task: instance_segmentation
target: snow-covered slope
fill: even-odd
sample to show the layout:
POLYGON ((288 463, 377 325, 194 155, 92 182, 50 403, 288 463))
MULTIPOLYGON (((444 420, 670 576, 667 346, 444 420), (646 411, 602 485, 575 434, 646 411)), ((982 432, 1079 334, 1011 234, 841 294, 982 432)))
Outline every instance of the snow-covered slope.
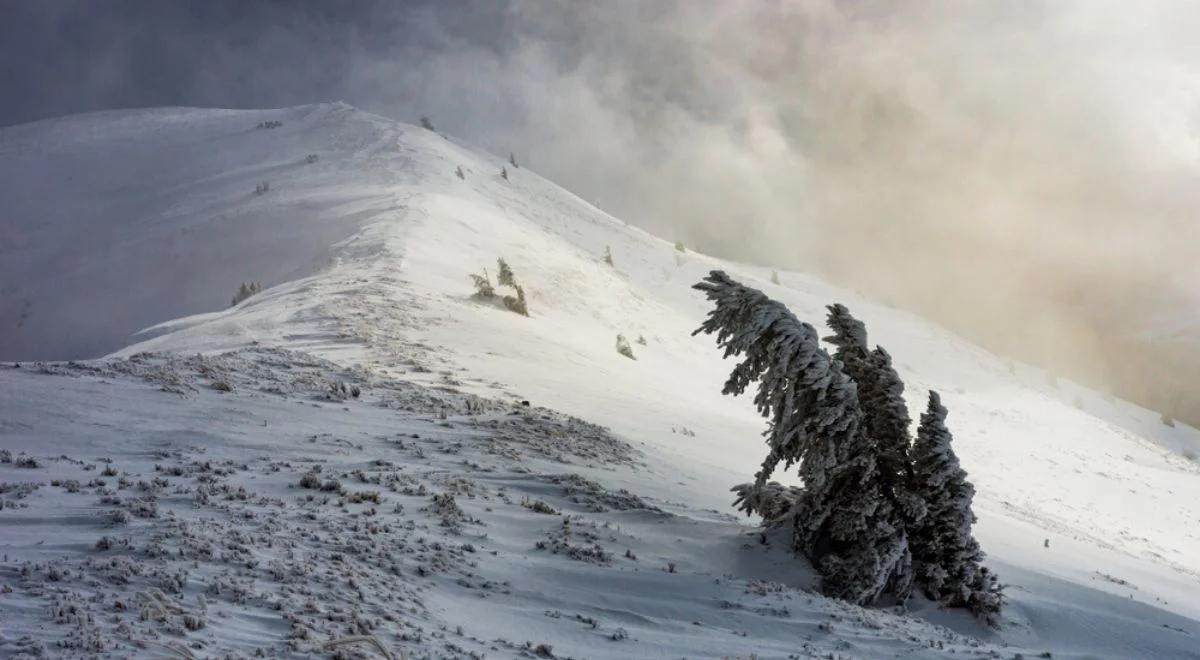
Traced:
MULTIPOLYGON (((993 356, 917 317, 872 303, 805 275, 730 263, 686 251, 604 214, 523 167, 514 168, 443 136, 333 104, 274 111, 155 110, 82 116, 0 130, 6 178, 3 195, 17 201, 1 247, 5 359, 112 349, 140 325, 162 321, 101 366, 0 371, 0 446, 40 457, 46 475, 0 464, 0 482, 93 478, 60 454, 88 464, 106 456, 152 480, 160 451, 181 467, 149 487, 175 528, 167 546, 198 532, 178 521, 198 517, 245 535, 256 566, 220 567, 276 595, 222 600, 211 591, 224 575, 204 561, 168 596, 194 611, 198 592, 228 603, 225 616, 183 636, 208 652, 284 647, 281 616, 299 619, 321 639, 368 631, 395 650, 455 656, 440 634, 461 650, 507 657, 526 639, 574 657, 785 656, 833 653, 854 657, 1053 652, 1056 657, 1196 657, 1200 642, 1200 495, 1200 434, 1184 425, 1164 426, 1155 414, 993 356), (750 478, 762 457, 761 422, 749 401, 719 395, 729 368, 708 338, 691 336, 707 307, 690 285, 717 267, 787 303, 802 318, 819 325, 828 302, 843 302, 893 354, 915 411, 930 387, 943 392, 960 457, 977 488, 978 536, 1012 599, 1000 631, 982 630, 963 615, 913 603, 921 616, 981 642, 908 618, 841 606, 808 592, 809 571, 731 517, 729 487, 750 478), (353 627, 301 609, 269 612, 297 582, 268 568, 306 551, 319 572, 340 570, 320 544, 286 552, 252 542, 267 532, 252 522, 276 505, 292 539, 355 528, 360 503, 314 511, 294 487, 314 460, 329 474, 379 473, 380 484, 400 483, 376 509, 380 525, 412 526, 450 550, 468 542, 478 553, 454 552, 429 576, 410 565, 391 579, 411 592, 412 620, 353 627), (200 452, 245 464, 217 482, 254 491, 263 499, 210 512, 188 497, 164 494, 192 483, 200 452), (615 435, 572 430, 565 447, 540 452, 495 450, 489 425, 519 414, 511 438, 548 437, 538 406, 607 426, 615 435), (529 318, 474 300, 469 276, 503 256, 528 296, 529 318), (608 495, 623 487, 655 509, 590 506, 551 478, 568 471, 596 482, 608 495), (467 513, 482 529, 442 527, 431 494, 478 489, 467 513), (261 280, 271 288, 231 309, 222 309, 242 280, 261 280), (364 396, 330 406, 327 381, 356 383, 364 396), (521 507, 521 497, 543 499, 573 522, 521 507), (615 352, 616 334, 630 338, 637 361, 615 352), (415 433, 429 446, 396 446, 395 436, 415 433), (480 600, 476 581, 506 586, 480 600), (596 544, 613 557, 598 562, 584 550, 596 544), (482 411, 447 389, 480 397, 482 411), (203 386, 237 379, 224 394, 203 386), (161 394, 145 379, 184 395, 161 394), (253 128, 278 118, 279 129, 253 128)), ((75 519, 106 505, 46 486, 0 512, 7 580, 53 590, 43 572, 21 577, 21 561, 97 561, 88 547, 103 533, 75 519), (44 527, 16 534, 20 521, 44 527)), ((36 594, 0 598, 0 628, 55 640, 35 622, 36 594)), ((129 525, 132 557, 152 546, 158 518, 129 525)), ((147 639, 164 624, 151 618, 107 639, 147 639)), ((362 610, 387 611, 387 596, 367 589, 362 610)), ((334 601, 354 610, 342 587, 321 583, 334 601)), ((365 567, 365 583, 386 579, 365 567)), ((417 544, 402 534, 390 543, 417 544)))
POLYGON ((0 246, 0 359, 69 359, 99 356, 131 343, 130 334, 157 321, 227 305, 241 280, 260 280, 267 286, 309 274, 328 261, 331 246, 390 204, 389 185, 412 180, 411 168, 395 167, 396 143, 387 139, 386 120, 338 104, 265 112, 234 113, 185 109, 110 112, 67 117, 0 129, 0 178, 3 188, 0 246), (274 196, 255 196, 256 184, 270 182, 274 196), (284 121, 278 129, 257 129, 259 121, 284 121), (372 165, 384 153, 394 167, 372 165), (325 160, 305 162, 314 153, 325 160))

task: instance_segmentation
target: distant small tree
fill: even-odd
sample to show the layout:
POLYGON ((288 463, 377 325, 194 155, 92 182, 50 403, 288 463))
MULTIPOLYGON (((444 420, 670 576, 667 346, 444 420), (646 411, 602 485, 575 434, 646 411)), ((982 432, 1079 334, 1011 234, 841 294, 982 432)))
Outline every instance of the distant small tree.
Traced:
POLYGON ((618 334, 616 341, 616 349, 618 353, 632 360, 636 360, 631 346, 626 338, 622 334, 618 334))
MULTIPOLYGON (((525 294, 522 286, 518 283, 512 270, 503 258, 498 258, 497 263, 499 271, 497 281, 499 286, 504 286, 513 288, 515 295, 503 295, 500 299, 501 304, 507 309, 524 316, 529 316, 525 294)), ((485 268, 482 275, 470 274, 477 290, 473 297, 482 300, 493 300, 497 294, 490 281, 485 268)))
POLYGON ((474 274, 469 274, 472 280, 476 289, 474 296, 479 299, 489 300, 495 297, 495 292, 485 268, 482 275, 474 274))
POLYGON ((236 306, 241 302, 258 293, 263 289, 260 282, 251 282, 242 282, 239 287, 232 300, 231 306, 236 306))
POLYGON ((512 287, 516 288, 517 286, 513 272, 509 266, 503 258, 497 258, 498 270, 498 276, 497 280, 499 285, 512 287))
POLYGON ((644 337, 643 335, 639 334, 638 338, 636 339, 637 343, 643 346, 647 346, 647 341, 644 337))
POLYGON ((507 181, 509 180, 508 171, 507 173, 507 168, 502 166, 501 175, 502 178, 507 181))
POLYGON ((516 292, 516 296, 507 295, 503 297, 502 301, 506 308, 514 312, 527 317, 529 316, 524 292, 522 286, 515 284, 512 285, 516 292))
POLYGON ((455 172, 456 176, 461 179, 465 180, 465 176, 461 166, 457 166, 455 172))
POLYGON ((311 164, 316 163, 319 159, 318 154, 312 153, 306 156, 305 160, 307 164, 311 164))
POLYGON ((509 163, 515 168, 519 168, 519 166, 516 160, 515 159, 515 155, 511 152, 510 151, 509 163))
POLYGON ((676 241, 674 245, 676 251, 682 253, 686 252, 686 248, 684 244, 680 241, 676 241))
POLYGON ((778 274, 776 271, 772 271, 771 278, 770 278, 772 283, 778 285, 780 284, 780 282, 778 274))
POLYGON ((427 130, 432 131, 436 131, 436 130, 432 122, 428 116, 424 116, 420 117, 420 126, 427 130))
POLYGON ((606 245, 605 249, 605 253, 603 259, 606 264, 610 266, 614 266, 614 263, 610 247, 606 245))
POLYGON ((256 185, 255 194, 258 195, 262 195, 270 191, 270 184, 268 181, 264 181, 256 185))

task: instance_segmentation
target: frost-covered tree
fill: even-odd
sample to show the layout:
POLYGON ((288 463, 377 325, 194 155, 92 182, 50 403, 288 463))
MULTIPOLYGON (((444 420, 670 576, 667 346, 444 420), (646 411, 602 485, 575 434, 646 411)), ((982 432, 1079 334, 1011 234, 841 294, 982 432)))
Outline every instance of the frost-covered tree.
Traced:
POLYGON ((616 349, 618 353, 630 359, 636 360, 636 359, 631 346, 623 334, 618 334, 616 340, 616 349))
POLYGON ((431 131, 436 131, 435 127, 432 122, 428 116, 421 116, 420 119, 420 125, 425 129, 431 131))
POLYGON ((472 280, 476 289, 475 297, 481 299, 491 299, 496 295, 485 268, 482 275, 474 274, 469 274, 472 280))
POLYGON ((241 302, 262 291, 262 285, 258 282, 252 281, 241 283, 238 290, 232 300, 231 306, 236 306, 241 302))
POLYGON ((870 351, 865 324, 851 315, 843 304, 828 305, 827 324, 835 333, 824 340, 837 347, 833 356, 844 364, 846 373, 857 383, 860 402, 866 418, 868 432, 877 447, 878 457, 885 484, 910 520, 921 517, 923 508, 919 500, 908 493, 912 476, 908 453, 911 440, 909 429, 911 421, 903 396, 904 384, 893 366, 890 354, 880 346, 870 351))
POLYGON ((605 253, 603 257, 604 262, 609 266, 613 266, 614 264, 610 246, 605 245, 605 253))
POLYGON ((506 308, 514 312, 527 317, 529 316, 524 292, 522 287, 514 283, 512 286, 516 292, 516 296, 506 295, 501 299, 506 308))
POLYGON ((461 179, 465 180, 465 175, 463 170, 462 170, 461 166, 457 166, 455 172, 456 176, 461 179))
MULTIPOLYGON (((890 354, 880 346, 870 351, 865 325, 853 316, 843 304, 828 305, 827 324, 835 333, 824 339, 836 347, 834 358, 842 363, 847 374, 857 384, 859 402, 864 415, 867 435, 876 455, 883 494, 901 514, 906 528, 925 514, 924 504, 912 489, 912 473, 909 459, 910 433, 910 417, 903 397, 904 385, 893 366, 890 354)), ((908 572, 893 590, 901 599, 909 595, 903 581, 910 581, 912 576, 908 572)), ((911 557, 906 556, 903 563, 911 564, 911 557)))
POLYGON ((497 258, 498 268, 498 274, 497 281, 499 285, 503 286, 516 287, 517 285, 513 272, 506 262, 503 258, 497 258))
POLYGON ((510 151, 509 163, 515 168, 519 168, 519 166, 516 160, 515 159, 515 155, 511 152, 510 151))
POLYGON ((927 514, 910 529, 917 582, 928 596, 949 607, 965 607, 984 620, 993 623, 1003 604, 1001 587, 995 575, 981 564, 984 555, 970 529, 976 520, 971 508, 974 491, 952 448, 952 435, 945 425, 947 411, 936 392, 930 391, 927 411, 923 413, 911 454, 914 474, 914 487, 927 506, 927 514))
POLYGON ((507 181, 509 180, 509 176, 506 167, 502 166, 502 169, 500 174, 503 179, 507 181))
POLYGON ((862 604, 872 603, 888 590, 902 597, 908 592, 908 546, 901 513, 884 493, 873 442, 869 438, 855 383, 843 370, 843 365, 821 348, 815 328, 798 320, 784 305, 749 287, 744 286, 720 271, 713 271, 695 287, 716 304, 696 333, 714 334, 726 357, 741 357, 724 386, 723 394, 739 395, 757 381, 756 408, 768 420, 767 441, 769 450, 754 483, 736 487, 739 507, 762 516, 766 525, 791 527, 794 549, 809 558, 822 576, 822 588, 825 594, 862 604), (781 462, 785 469, 797 463, 803 489, 786 489, 768 480, 781 462))

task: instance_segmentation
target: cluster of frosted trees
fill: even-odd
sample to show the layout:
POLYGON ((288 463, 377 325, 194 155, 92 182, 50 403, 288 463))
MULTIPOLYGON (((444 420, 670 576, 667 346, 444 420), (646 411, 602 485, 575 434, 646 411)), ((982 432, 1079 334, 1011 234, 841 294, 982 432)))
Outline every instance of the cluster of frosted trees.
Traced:
POLYGON ((785 306, 715 270, 696 286, 716 305, 696 333, 714 334, 726 357, 740 358, 722 391, 736 396, 757 382, 754 403, 768 422, 768 454, 753 482, 735 487, 739 509, 761 516, 766 526, 790 528, 794 550, 808 558, 822 577, 822 590, 828 595, 864 605, 886 598, 904 601, 916 587, 947 607, 965 607, 987 622, 994 622, 1003 602, 997 577, 980 564, 984 556, 970 530, 975 520, 971 507, 974 491, 951 447, 952 436, 945 426, 946 410, 936 392, 930 392, 927 410, 921 416, 915 440, 909 435, 910 418, 902 396, 904 386, 883 347, 869 348, 865 326, 840 304, 829 306, 832 355, 822 347, 815 328, 797 319, 785 306), (770 480, 776 470, 797 466, 804 487, 787 487, 770 480))

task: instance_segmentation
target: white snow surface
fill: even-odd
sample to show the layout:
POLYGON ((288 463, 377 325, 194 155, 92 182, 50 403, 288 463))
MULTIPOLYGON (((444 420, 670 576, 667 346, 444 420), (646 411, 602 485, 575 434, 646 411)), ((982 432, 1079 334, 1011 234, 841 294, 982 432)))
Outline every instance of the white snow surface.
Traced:
POLYGON ((798 273, 727 262, 686 250, 611 217, 530 171, 441 135, 335 103, 262 111, 166 109, 98 113, 0 129, 0 359, 0 389, 0 625, 0 655, 199 657, 381 654, 364 640, 329 649, 330 640, 369 636, 394 657, 759 658, 1005 657, 1200 658, 1200 441, 1196 430, 984 351, 931 323, 798 273), (844 302, 895 359, 915 419, 930 388, 941 391, 959 456, 978 492, 976 533, 1010 598, 998 630, 917 598, 906 607, 860 608, 822 598, 808 566, 731 509, 729 487, 751 479, 766 450, 751 399, 719 394, 731 367, 709 337, 691 335, 709 307, 690 286, 715 267, 769 294, 821 329, 827 303, 844 302), (494 273, 502 255, 526 290, 529 318, 474 299, 468 273, 494 273), (242 280, 262 280, 267 290, 229 309, 228 300, 242 280), (90 356, 120 348, 107 358, 74 363, 31 363, 23 360, 90 356), (628 337, 637 360, 616 353, 616 335, 628 337), (300 485, 317 466, 315 489, 300 485))

